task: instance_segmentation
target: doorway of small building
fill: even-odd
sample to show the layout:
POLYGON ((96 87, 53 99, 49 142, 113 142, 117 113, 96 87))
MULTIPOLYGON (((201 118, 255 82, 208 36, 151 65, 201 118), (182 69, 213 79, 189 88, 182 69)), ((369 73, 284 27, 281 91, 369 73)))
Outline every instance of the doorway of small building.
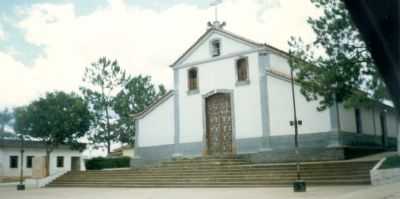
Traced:
POLYGON ((71 157, 71 171, 79 171, 81 170, 80 157, 71 157))

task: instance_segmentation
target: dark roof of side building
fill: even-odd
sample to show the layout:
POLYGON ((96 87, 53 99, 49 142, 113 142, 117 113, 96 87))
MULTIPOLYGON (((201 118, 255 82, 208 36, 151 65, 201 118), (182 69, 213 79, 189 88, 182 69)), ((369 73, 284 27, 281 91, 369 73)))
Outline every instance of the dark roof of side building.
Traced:
MULTIPOLYGON (((20 148, 21 146, 21 141, 16 139, 0 139, 0 149, 3 148, 20 148)), ((23 144, 24 148, 30 148, 45 149, 46 147, 45 143, 40 141, 28 140, 24 140, 23 144)), ((78 149, 72 149, 70 146, 66 145, 60 145, 56 148, 59 149, 65 149, 76 150, 80 150, 78 149)), ((86 144, 82 143, 81 144, 82 146, 86 146, 86 144)))

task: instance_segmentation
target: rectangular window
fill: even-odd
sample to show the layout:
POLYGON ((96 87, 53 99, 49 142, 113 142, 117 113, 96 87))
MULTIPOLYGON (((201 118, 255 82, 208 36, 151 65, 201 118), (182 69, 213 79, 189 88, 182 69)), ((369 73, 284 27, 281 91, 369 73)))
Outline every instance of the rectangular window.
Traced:
POLYGON ((188 87, 190 91, 194 90, 198 90, 198 77, 197 68, 193 68, 188 71, 188 87))
POLYGON ((360 109, 356 108, 355 111, 356 128, 356 133, 362 133, 362 129, 361 114, 360 109))
POLYGON ((249 80, 248 75, 248 59, 246 58, 241 58, 237 60, 236 63, 237 78, 238 82, 248 81, 249 80))
POLYGON ((216 39, 212 41, 211 44, 211 51, 212 57, 215 57, 220 55, 221 53, 221 45, 220 40, 216 39))
POLYGON ((27 156, 26 159, 26 168, 32 168, 33 156, 27 156))
POLYGON ((57 168, 63 168, 64 166, 64 157, 62 156, 57 156, 57 168))
POLYGON ((18 168, 18 156, 10 156, 9 163, 10 168, 18 168))

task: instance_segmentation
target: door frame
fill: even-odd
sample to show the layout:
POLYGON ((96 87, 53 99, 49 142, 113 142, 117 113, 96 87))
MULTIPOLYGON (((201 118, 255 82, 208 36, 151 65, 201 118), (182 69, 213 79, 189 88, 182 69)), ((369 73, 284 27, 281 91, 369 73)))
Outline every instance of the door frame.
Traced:
POLYGON ((71 163, 70 167, 71 165, 70 170, 73 171, 80 171, 82 170, 81 166, 82 168, 81 161, 81 157, 79 156, 71 156, 70 159, 71 157, 70 165, 71 163), (74 164, 77 160, 79 165, 78 168, 79 166, 78 170, 75 170, 74 165, 74 164))
POLYGON ((231 112, 232 135, 232 155, 237 154, 237 147, 236 135, 235 118, 234 97, 234 91, 230 89, 216 89, 210 91, 203 95, 202 96, 202 111, 203 129, 202 150, 202 155, 204 156, 208 156, 207 125, 207 119, 206 102, 207 98, 216 94, 228 94, 230 98, 231 112))

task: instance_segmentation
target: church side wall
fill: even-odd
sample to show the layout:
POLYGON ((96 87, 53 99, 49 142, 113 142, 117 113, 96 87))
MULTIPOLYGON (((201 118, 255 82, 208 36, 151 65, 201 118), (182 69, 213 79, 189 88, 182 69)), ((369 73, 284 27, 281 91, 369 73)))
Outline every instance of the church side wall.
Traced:
POLYGON ((203 123, 204 119, 203 116, 204 112, 203 107, 203 95, 218 89, 233 91, 233 103, 235 134, 236 139, 253 138, 262 136, 259 88, 258 53, 253 53, 242 56, 248 56, 249 66, 249 75, 250 83, 245 85, 236 85, 236 75, 235 62, 238 57, 229 58, 193 66, 198 68, 199 86, 199 92, 195 94, 189 94, 187 86, 187 72, 191 67, 184 68, 179 70, 179 81, 181 81, 179 85, 180 97, 179 101, 180 105, 180 143, 203 142, 204 127, 203 123))
MULTIPOLYGON (((270 116, 271 136, 288 135, 292 135, 294 131, 293 127, 289 125, 290 120, 293 120, 293 105, 291 85, 290 81, 287 78, 269 73, 267 79, 268 98, 269 102, 270 116)), ((295 84, 295 93, 297 113, 298 120, 302 120, 303 124, 299 128, 299 133, 304 134, 326 132, 331 131, 330 114, 329 110, 319 111, 317 110, 318 102, 314 101, 308 102, 300 92, 300 87, 295 84)), ((280 73, 286 74, 286 76, 290 76, 290 67, 285 59, 273 54, 270 54, 270 62, 268 70, 276 71, 280 73)))
POLYGON ((144 117, 138 120, 139 133, 137 143, 138 141, 138 147, 147 147, 151 146, 173 144, 174 142, 174 97, 171 97, 168 99, 153 110, 144 117))

